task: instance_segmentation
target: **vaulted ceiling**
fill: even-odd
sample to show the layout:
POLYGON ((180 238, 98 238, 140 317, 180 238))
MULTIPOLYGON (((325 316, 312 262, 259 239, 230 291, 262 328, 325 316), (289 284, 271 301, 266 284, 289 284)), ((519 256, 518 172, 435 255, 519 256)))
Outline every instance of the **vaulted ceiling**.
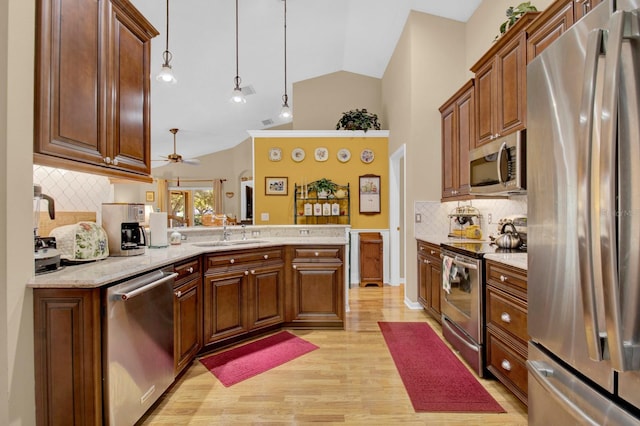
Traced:
MULTIPOLYGON (((238 50, 239 70, 243 88, 248 86, 256 93, 246 96, 247 104, 234 104, 229 101, 233 88, 236 73, 235 0, 169 0, 169 50, 173 56, 171 65, 178 80, 177 85, 165 86, 154 79, 161 67, 166 38, 166 0, 130 0, 161 33, 152 42, 151 124, 152 159, 156 160, 173 152, 173 137, 169 128, 180 128, 177 137, 177 151, 187 159, 230 148, 247 139, 246 130, 266 129, 262 121, 271 120, 276 125, 285 123, 278 117, 284 92, 284 2, 280 0, 239 0, 238 50)), ((483 0, 287 0, 287 89, 290 104, 295 116, 295 99, 292 95, 292 83, 342 70, 378 78, 382 77, 410 11, 414 10, 465 22, 483 0)), ((153 162, 153 168, 164 164, 153 162)))

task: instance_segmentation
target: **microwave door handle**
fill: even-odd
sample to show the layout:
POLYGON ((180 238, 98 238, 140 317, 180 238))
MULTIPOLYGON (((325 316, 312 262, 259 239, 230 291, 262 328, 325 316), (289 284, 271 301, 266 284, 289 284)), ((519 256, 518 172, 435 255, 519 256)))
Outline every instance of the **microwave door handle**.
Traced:
POLYGON ((498 155, 496 163, 498 178, 498 182, 504 184, 505 182, 502 177, 501 170, 501 164, 503 152, 507 150, 507 145, 506 141, 501 144, 501 145, 498 151, 498 155))
POLYGON ((609 22, 609 34, 606 46, 606 55, 604 69, 604 84, 602 105, 601 126, 600 173, 599 178, 601 214, 600 219, 600 236, 603 288, 603 298, 607 331, 606 335, 612 368, 618 371, 625 371, 629 369, 629 363, 625 356, 625 352, 621 329, 621 308, 617 266, 616 204, 616 154, 617 128, 620 69, 622 42, 625 27, 626 13, 622 11, 614 12, 609 22))
POLYGON ((590 259, 580 262, 580 280, 585 331, 589 358, 595 361, 600 361, 604 358, 599 335, 598 312, 596 303, 594 262, 590 260, 599 254, 599 249, 593 245, 598 243, 591 221, 600 213, 593 210, 597 208, 592 199, 592 194, 596 193, 592 187, 592 162, 594 146, 593 133, 594 110, 598 63, 602 48, 603 30, 599 29, 590 33, 587 40, 585 64, 585 73, 582 91, 582 99, 579 117, 579 131, 580 139, 583 143, 578 144, 577 219, 578 247, 579 259, 590 259))

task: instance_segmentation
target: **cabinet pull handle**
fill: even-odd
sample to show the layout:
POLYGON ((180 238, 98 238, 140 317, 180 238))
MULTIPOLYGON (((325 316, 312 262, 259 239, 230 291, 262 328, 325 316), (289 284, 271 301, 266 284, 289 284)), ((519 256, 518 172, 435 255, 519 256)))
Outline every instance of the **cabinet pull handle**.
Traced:
POLYGON ((180 298, 182 294, 180 290, 179 290, 175 292, 175 296, 179 298, 180 298))
POLYGON ((503 282, 507 281, 508 279, 508 277, 504 275, 500 275, 500 281, 503 282))
POLYGON ((511 367, 511 363, 508 360, 504 359, 503 361, 502 359, 501 366, 502 368, 507 371, 511 371, 512 365, 511 367))
POLYGON ((266 260, 270 257, 268 256, 270 255, 266 254, 262 257, 266 260))
POLYGON ((189 267, 187 270, 189 273, 193 273, 194 269, 193 271, 193 267, 189 267))
POLYGON ((511 323, 511 318, 509 314, 505 312, 503 312, 500 317, 503 322, 507 323, 511 323))
POLYGON ((230 263, 233 264, 235 263, 235 259, 231 258, 233 259, 230 259, 230 263))

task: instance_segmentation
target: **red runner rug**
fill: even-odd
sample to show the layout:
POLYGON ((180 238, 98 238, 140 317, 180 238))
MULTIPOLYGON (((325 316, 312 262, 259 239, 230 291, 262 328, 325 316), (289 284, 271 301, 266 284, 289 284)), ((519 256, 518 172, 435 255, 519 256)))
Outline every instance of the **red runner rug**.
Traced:
POLYGON ((284 331, 256 341, 213 355, 200 359, 205 366, 227 387, 257 375, 303 355, 318 348, 317 346, 288 332, 284 331))
POLYGON ((427 323, 401 322, 378 322, 384 338, 416 412, 494 412, 501 413, 505 411, 483 387, 431 328, 427 323))

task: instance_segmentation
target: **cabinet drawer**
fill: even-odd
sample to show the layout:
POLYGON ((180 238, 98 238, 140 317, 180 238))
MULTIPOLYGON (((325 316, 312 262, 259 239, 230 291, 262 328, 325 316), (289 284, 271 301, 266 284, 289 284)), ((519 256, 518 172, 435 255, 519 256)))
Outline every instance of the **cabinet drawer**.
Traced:
POLYGON ((527 292, 527 275, 525 271, 496 262, 488 261, 486 262, 487 272, 486 271, 487 281, 513 287, 527 292))
POLYGON ((520 340, 524 344, 528 341, 527 324, 527 305, 522 301, 492 286, 487 286, 487 305, 486 312, 487 324, 491 324, 507 332, 520 340))
POLYGON ((199 275, 201 270, 200 265, 199 259, 193 259, 186 262, 176 265, 175 264, 174 270, 178 275, 175 280, 175 287, 189 280, 190 279, 199 275))
POLYGON ((418 240, 418 254, 432 257, 440 259, 440 246, 422 241, 418 240))
POLYGON ((282 248, 270 248, 272 249, 245 251, 236 251, 213 255, 206 256, 206 267, 207 271, 213 268, 237 266, 235 265, 254 262, 262 262, 266 260, 283 259, 283 252, 282 248))
POLYGON ((294 253, 294 258, 298 261, 333 261, 336 259, 340 259, 341 249, 338 247, 310 247, 306 248, 295 248, 294 253))
MULTIPOLYGON (((502 382, 508 381, 518 389, 526 399, 528 383, 527 379, 526 356, 519 353, 510 345, 489 331, 488 336, 488 350, 487 357, 489 370, 502 382)), ((509 383, 504 383, 509 387, 509 383)), ((523 346, 522 350, 526 351, 523 346)))

